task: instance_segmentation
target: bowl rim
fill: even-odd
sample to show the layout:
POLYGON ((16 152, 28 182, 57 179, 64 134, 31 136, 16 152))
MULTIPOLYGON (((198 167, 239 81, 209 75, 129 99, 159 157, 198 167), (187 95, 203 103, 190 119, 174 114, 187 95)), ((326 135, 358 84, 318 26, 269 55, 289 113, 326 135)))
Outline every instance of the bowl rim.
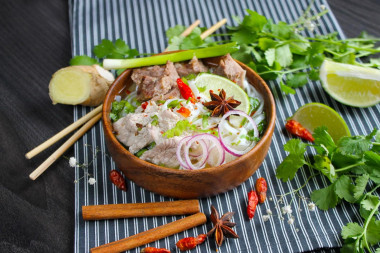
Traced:
MULTIPOLYGON (((107 93, 103 103, 102 114, 103 128, 104 134, 106 134, 110 137, 109 140, 113 142, 118 150, 121 150, 122 154, 141 164, 143 166, 154 168, 158 173, 172 173, 180 175, 185 175, 189 173, 192 173, 196 175, 208 174, 214 171, 222 170, 230 166, 235 167, 240 161, 245 159, 262 148, 265 144, 268 138, 272 138, 272 134, 275 128, 276 112, 275 102, 271 90, 267 84, 256 72, 246 65, 238 60, 234 59, 243 69, 251 71, 254 77, 258 79, 259 83, 263 86, 264 90, 268 97, 271 114, 269 119, 267 120, 268 124, 262 137, 256 145, 247 153, 227 163, 214 167, 205 168, 194 170, 182 170, 160 166, 141 159, 128 151, 117 139, 112 130, 113 129, 111 120, 109 116, 110 110, 110 106, 114 100, 110 98, 116 96, 115 91, 117 85, 131 74, 132 69, 127 69, 120 75, 119 75, 111 85, 107 93)), ((117 91, 120 92, 122 88, 117 91)))

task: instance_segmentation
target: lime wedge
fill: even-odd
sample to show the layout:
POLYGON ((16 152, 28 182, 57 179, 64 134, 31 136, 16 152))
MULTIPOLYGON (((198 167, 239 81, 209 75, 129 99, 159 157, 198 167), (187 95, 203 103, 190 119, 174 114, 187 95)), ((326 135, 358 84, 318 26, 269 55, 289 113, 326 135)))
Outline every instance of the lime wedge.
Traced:
POLYGON ((202 91, 201 93, 206 99, 211 100, 209 93, 211 89, 214 93, 219 94, 220 90, 223 89, 225 90, 227 98, 232 97, 236 100, 241 102, 241 104, 235 108, 249 114, 250 106, 249 99, 247 93, 240 87, 236 84, 230 80, 221 76, 207 73, 203 73, 198 75, 194 81, 195 86, 202 91))
POLYGON ((320 69, 320 79, 322 82, 322 86, 327 93, 336 100, 347 105, 357 107, 367 107, 375 105, 380 102, 380 70, 376 69, 357 66, 348 64, 338 63, 327 60, 325 60, 320 69))
POLYGON ((351 136, 350 131, 346 123, 342 117, 333 109, 325 104, 317 103, 309 103, 300 107, 294 114, 291 118, 292 119, 299 122, 300 124, 312 133, 316 127, 322 126, 326 126, 330 135, 336 143, 341 137, 346 136, 351 136))

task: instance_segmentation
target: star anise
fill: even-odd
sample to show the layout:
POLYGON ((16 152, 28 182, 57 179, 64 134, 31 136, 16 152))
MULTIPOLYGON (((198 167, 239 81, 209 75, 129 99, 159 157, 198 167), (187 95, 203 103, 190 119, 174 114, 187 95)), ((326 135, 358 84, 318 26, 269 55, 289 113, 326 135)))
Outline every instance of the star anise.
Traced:
POLYGON ((229 212, 225 213, 222 217, 219 218, 219 215, 217 211, 214 206, 211 206, 211 213, 210 218, 214 226, 207 234, 207 236, 212 236, 210 235, 214 234, 216 242, 218 246, 221 246, 223 241, 225 237, 230 238, 239 238, 239 237, 231 228, 235 226, 236 224, 230 221, 232 217, 234 214, 234 212, 229 212))
POLYGON ((223 88, 218 95, 216 94, 211 90, 210 89, 210 93, 211 101, 203 103, 208 109, 213 111, 211 115, 217 117, 226 113, 230 110, 232 110, 241 104, 241 102, 236 100, 231 97, 230 97, 226 99, 226 93, 223 88))

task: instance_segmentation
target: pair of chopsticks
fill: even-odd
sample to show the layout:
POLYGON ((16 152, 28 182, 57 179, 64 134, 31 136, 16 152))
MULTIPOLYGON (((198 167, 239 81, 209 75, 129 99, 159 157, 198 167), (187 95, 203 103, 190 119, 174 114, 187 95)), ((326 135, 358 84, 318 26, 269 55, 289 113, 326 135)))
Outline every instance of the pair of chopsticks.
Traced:
MULTIPOLYGON (((26 154, 25 158, 30 159, 46 149, 74 130, 83 125, 80 129, 61 146, 38 167, 29 175, 30 179, 35 180, 45 171, 60 157, 81 137, 97 122, 100 120, 101 116, 102 106, 104 105, 100 105, 81 118, 58 133, 26 154)), ((200 35, 201 38, 204 39, 210 35, 226 23, 227 19, 224 18, 212 26, 200 35)), ((194 28, 200 24, 200 20, 197 20, 187 28, 180 36, 186 37, 192 32, 194 28)), ((167 47, 164 52, 168 50, 167 47)))

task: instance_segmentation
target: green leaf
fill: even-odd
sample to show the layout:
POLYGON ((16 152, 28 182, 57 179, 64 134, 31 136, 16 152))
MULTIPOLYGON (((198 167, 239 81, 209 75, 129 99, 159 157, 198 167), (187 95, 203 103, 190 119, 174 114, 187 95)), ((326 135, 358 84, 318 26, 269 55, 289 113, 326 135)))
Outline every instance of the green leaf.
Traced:
POLYGON ((379 197, 372 195, 368 195, 366 199, 362 200, 360 203, 363 208, 368 211, 372 211, 375 207, 376 208, 380 200, 379 201, 379 197))
POLYGON ((349 154, 357 157, 361 157, 365 151, 371 150, 370 149, 372 145, 371 140, 372 137, 368 139, 368 136, 354 136, 352 137, 342 137, 338 142, 338 148, 340 152, 344 155, 349 154))
POLYGON ((322 189, 313 191, 311 195, 311 198, 313 202, 317 205, 319 209, 323 210, 327 210, 330 208, 334 208, 337 204, 339 199, 337 194, 335 192, 335 184, 332 184, 322 189))
POLYGON ((170 51, 179 50, 181 44, 184 39, 184 37, 179 36, 176 36, 172 37, 167 48, 169 52, 170 51))
POLYGON ((283 180, 285 182, 290 179, 290 180, 294 178, 295 175, 299 168, 303 166, 306 163, 304 159, 304 154, 308 145, 304 143, 298 139, 291 139, 291 140, 287 142, 284 146, 285 151, 289 152, 289 154, 278 167, 276 173, 276 177, 283 180))
POLYGON ((315 138, 314 142, 316 145, 315 147, 319 154, 325 154, 329 155, 335 151, 336 147, 336 146, 332 138, 328 132, 328 131, 327 127, 323 126, 321 126, 314 129, 313 137, 315 138))
POLYGON ((245 45, 241 45, 239 50, 231 54, 232 57, 237 60, 244 62, 248 62, 252 60, 252 56, 253 48, 252 46, 248 46, 244 44, 245 45))
POLYGON ((366 233, 366 238, 368 242, 370 245, 374 245, 380 242, 380 220, 371 219, 371 220, 368 225, 366 233))
POLYGON ((234 32, 231 37, 231 40, 236 42, 240 44, 240 45, 245 44, 250 44, 255 39, 256 35, 249 30, 244 28, 240 28, 239 30, 234 32))
POLYGON ((322 172, 322 174, 326 176, 332 183, 337 180, 337 176, 335 172, 335 169, 329 158, 326 156, 319 155, 315 155, 314 158, 315 161, 313 165, 315 168, 316 169, 322 172))
POLYGON ((257 110, 260 105, 260 100, 258 98, 248 97, 249 99, 250 106, 250 110, 249 114, 250 116, 253 112, 257 111, 257 110))
POLYGON ((360 176, 355 180, 354 193, 354 198, 358 200, 359 199, 363 196, 363 194, 368 182, 369 176, 368 174, 363 174, 365 175, 360 176))
POLYGON ((308 62, 307 64, 306 57, 304 55, 300 55, 294 54, 293 57, 293 61, 290 67, 291 68, 295 68, 293 69, 300 68, 304 68, 308 67, 308 62))
POLYGON ((284 22, 281 21, 277 24, 272 24, 271 26, 272 34, 285 40, 289 39, 290 37, 293 33, 294 32, 293 27, 284 22))
POLYGON ((241 26, 242 26, 248 29, 253 32, 259 32, 263 29, 264 25, 268 22, 265 16, 259 14, 255 11, 254 11, 247 9, 248 15, 245 16, 241 24, 241 26))
POLYGON ((369 174, 371 178, 374 177, 380 177, 380 154, 372 151, 368 151, 364 153, 365 166, 364 167, 369 174))
POLYGON ((99 64, 97 60, 88 56, 84 55, 80 55, 82 56, 75 56, 70 60, 70 64, 71 66, 78 65, 90 65, 90 66, 95 64, 99 64))
POLYGON ((258 46, 259 46, 261 50, 265 51, 270 48, 273 48, 279 43, 271 39, 265 37, 263 38, 259 38, 258 42, 258 46))
POLYGON ((310 47, 310 43, 306 38, 299 34, 294 33, 290 35, 290 40, 295 40, 289 44, 291 52, 295 54, 305 54, 309 47, 310 47))
POLYGON ((271 49, 266 50, 264 54, 265 55, 265 59, 266 59, 269 66, 272 66, 275 60, 276 56, 276 50, 273 48, 269 48, 271 49))
POLYGON ((314 68, 310 70, 308 74, 309 74, 309 78, 314 81, 320 80, 319 79, 319 71, 318 69, 314 69, 314 68))
POLYGON ((168 130, 162 135, 168 138, 171 138, 175 136, 179 136, 183 134, 186 131, 191 130, 195 130, 196 126, 191 124, 191 123, 186 120, 181 120, 177 122, 174 128, 168 130))
POLYGON ((287 85, 290 87, 294 88, 298 88, 304 86, 307 82, 308 84, 308 74, 304 72, 300 72, 298 73, 292 74, 288 74, 287 77, 287 85))
POLYGON ((291 52, 288 44, 275 48, 275 58, 278 63, 283 67, 285 67, 289 66, 292 62, 292 54, 291 52))
POLYGON ((139 54, 137 50, 135 49, 130 49, 128 45, 121 39, 117 39, 114 43, 107 39, 103 39, 102 42, 94 47, 93 51, 97 58, 119 59, 132 58, 138 55, 139 54))
POLYGON ((339 177, 335 184, 335 192, 340 198, 344 199, 348 202, 350 203, 354 203, 356 200, 356 198, 354 198, 354 185, 352 184, 352 180, 347 176, 345 175, 343 175, 339 177))
POLYGON ((124 100, 119 101, 121 102, 116 101, 112 102, 112 105, 110 115, 111 120, 114 122, 121 118, 130 113, 132 113, 135 111, 136 107, 135 107, 128 102, 124 100))
POLYGON ((179 36, 186 28, 186 27, 181 25, 177 25, 173 27, 170 27, 170 28, 166 30, 166 36, 169 40, 169 43, 171 43, 171 39, 174 37, 179 36))
POLYGON ((351 223, 353 222, 349 223, 342 228, 342 232, 341 233, 343 239, 351 238, 356 237, 362 234, 364 231, 363 227, 362 227, 357 223, 351 223))
POLYGON ((288 95, 289 94, 295 94, 296 92, 295 90, 288 86, 284 84, 284 83, 281 79, 280 83, 280 87, 283 92, 288 95))

